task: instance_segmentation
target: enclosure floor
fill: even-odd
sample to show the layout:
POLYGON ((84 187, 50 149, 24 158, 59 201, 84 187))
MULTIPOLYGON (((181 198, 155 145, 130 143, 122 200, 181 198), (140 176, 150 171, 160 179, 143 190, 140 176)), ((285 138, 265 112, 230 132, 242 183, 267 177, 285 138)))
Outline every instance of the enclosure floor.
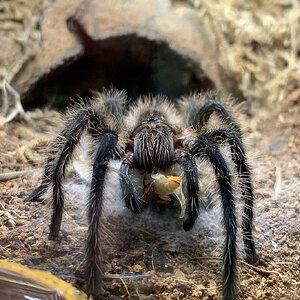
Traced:
MULTIPOLYGON (((240 299, 300 299, 300 217, 299 159, 300 139, 300 105, 296 101, 284 105, 264 120, 248 119, 249 131, 248 151, 250 154, 255 182, 256 203, 255 208, 255 237, 260 263, 255 267, 247 265, 241 257, 239 261, 239 290, 240 299)), ((160 235, 151 228, 131 228, 127 230, 125 225, 122 244, 110 247, 108 261, 105 267, 108 274, 143 274, 144 278, 137 280, 124 280, 118 279, 106 280, 105 289, 105 299, 220 299, 221 273, 222 267, 219 252, 208 243, 202 243, 203 234, 199 233, 199 239, 186 237, 180 238, 174 235, 160 235)), ((0 258, 21 263, 34 268, 51 271, 56 275, 84 289, 82 274, 83 270, 85 229, 84 216, 77 214, 76 203, 68 203, 61 233, 57 242, 48 241, 47 237, 51 206, 38 203, 23 203, 22 199, 38 184, 41 172, 37 171, 33 176, 14 179, 0 182, 1 197, 0 202, 0 258)), ((36 130, 23 123, 13 122, 0 129, 0 148, 2 153, 0 159, 1 173, 35 168, 29 163, 20 163, 11 152, 27 144, 35 138, 36 130)), ((116 236, 123 230, 118 225, 117 216, 108 220, 116 236)), ((44 128, 48 120, 41 119, 35 123, 40 128, 44 128)), ((128 225, 132 221, 124 217, 128 225)))

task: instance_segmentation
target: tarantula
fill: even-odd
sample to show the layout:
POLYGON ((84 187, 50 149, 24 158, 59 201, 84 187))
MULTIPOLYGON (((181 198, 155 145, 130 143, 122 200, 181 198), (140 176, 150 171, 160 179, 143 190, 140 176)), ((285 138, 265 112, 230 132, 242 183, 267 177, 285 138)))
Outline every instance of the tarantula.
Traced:
MULTIPOLYGON (((228 161, 221 151, 221 146, 228 145, 231 153, 229 158, 241 183, 243 204, 242 232, 247 262, 254 264, 257 260, 252 233, 253 221, 253 191, 251 181, 251 173, 246 159, 241 129, 227 106, 212 93, 197 94, 184 98, 176 104, 172 103, 161 97, 143 97, 127 107, 125 93, 112 90, 95 94, 91 100, 74 109, 67 120, 64 128, 53 142, 44 170, 44 174, 40 186, 27 197, 26 201, 38 201, 51 185, 53 197, 53 209, 50 227, 49 239, 54 239, 58 236, 61 225, 64 203, 64 194, 62 186, 66 168, 72 159, 72 153, 85 134, 93 141, 92 154, 93 160, 91 186, 88 202, 88 218, 89 224, 86 251, 86 280, 88 293, 96 298, 100 296, 100 289, 103 279, 101 259, 101 225, 103 209, 103 194, 106 176, 111 161, 121 161, 118 172, 121 191, 126 207, 136 214, 140 213, 154 200, 139 192, 132 179, 137 173, 144 177, 153 174, 164 174, 165 178, 179 173, 174 169, 181 169, 185 202, 183 228, 186 232, 192 228, 200 212, 202 199, 199 190, 200 175, 197 165, 197 160, 207 160, 212 167, 219 190, 223 213, 223 222, 226 236, 223 257, 223 299, 237 299, 236 283, 237 273, 237 220, 231 170, 228 161), (209 125, 212 118, 217 118, 219 125, 211 130, 209 125)), ((153 188, 152 192, 159 199, 160 193, 153 188)), ((166 204, 163 195, 160 200, 166 204)), ((176 184, 176 176, 172 182, 176 184)), ((167 182, 166 187, 170 187, 167 182)))

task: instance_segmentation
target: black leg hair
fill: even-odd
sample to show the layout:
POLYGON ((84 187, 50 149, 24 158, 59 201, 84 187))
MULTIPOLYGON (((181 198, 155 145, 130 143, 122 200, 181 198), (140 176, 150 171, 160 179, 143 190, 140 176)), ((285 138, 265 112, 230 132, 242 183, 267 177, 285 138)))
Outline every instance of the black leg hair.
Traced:
POLYGON ((62 188, 62 180, 65 175, 65 170, 67 165, 78 142, 88 123, 90 114, 87 109, 80 109, 75 117, 68 122, 66 126, 52 144, 49 156, 44 170, 44 174, 41 185, 28 196, 25 200, 28 201, 38 201, 38 198, 44 194, 50 184, 53 183, 53 200, 52 205, 53 209, 50 226, 49 235, 49 239, 55 239, 58 235, 61 225, 64 203, 64 198, 62 188), (63 148, 60 150, 60 145, 63 148), (58 155, 58 159, 56 159, 58 155))
POLYGON ((88 293, 95 298, 99 296, 101 292, 102 275, 101 264, 101 259, 102 253, 101 242, 102 238, 101 233, 101 222, 103 203, 103 193, 105 176, 107 169, 108 162, 112 157, 118 141, 117 135, 113 133, 105 133, 101 138, 100 143, 95 156, 93 167, 93 171, 90 196, 89 195, 88 215, 89 225, 87 242, 86 271, 86 278, 88 293))
POLYGON ((40 198, 46 191, 52 182, 55 167, 57 169, 59 165, 54 161, 58 158, 56 157, 64 152, 62 150, 60 153, 61 148, 60 146, 69 140, 70 147, 72 147, 72 141, 76 143, 76 137, 79 139, 82 133, 85 128, 88 121, 89 115, 88 111, 86 109, 82 109, 77 113, 75 117, 71 119, 57 137, 51 144, 49 153, 44 170, 42 181, 39 187, 34 190, 31 194, 24 198, 25 202, 29 201, 34 202, 41 202, 40 198))
POLYGON ((57 156, 58 152, 58 146, 61 141, 61 134, 52 142, 46 163, 45 167, 44 168, 44 172, 41 184, 30 194, 24 198, 24 202, 42 202, 41 198, 44 194, 51 183, 52 176, 53 172, 54 162, 57 156))
POLYGON ((242 223, 243 237, 247 262, 253 264, 257 262, 257 258, 255 249, 255 245, 252 232, 253 228, 253 208, 254 200, 252 184, 251 179, 251 173, 245 157, 245 153, 244 146, 241 140, 235 133, 224 130, 220 129, 222 130, 217 130, 209 134, 208 138, 212 140, 217 143, 222 143, 227 142, 230 146, 231 152, 231 156, 242 183, 242 188, 241 190, 244 201, 244 211, 242 223))
POLYGON ((40 202, 44 201, 41 198, 44 194, 52 182, 51 180, 52 178, 54 163, 56 156, 57 158, 58 152, 58 146, 61 141, 61 134, 52 142, 51 149, 49 152, 45 167, 44 168, 44 172, 41 184, 37 187, 34 191, 24 198, 24 202, 40 202))
MULTIPOLYGON (((43 186, 42 184, 39 186, 32 192, 28 195, 24 197, 23 201, 26 202, 42 202, 42 200, 41 198, 47 188, 48 184, 46 185, 44 184, 43 186)), ((46 171, 44 168, 44 173, 45 175, 46 171)), ((48 174, 48 171, 47 172, 48 174)))
POLYGON ((198 216, 199 212, 199 182, 199 176, 196 161, 194 157, 190 153, 181 152, 180 155, 177 159, 178 163, 182 164, 183 168, 184 176, 184 181, 185 189, 187 194, 186 196, 188 204, 187 209, 187 216, 184 221, 183 228, 185 231, 189 231, 193 226, 198 216))
POLYGON ((61 225, 64 203, 64 195, 62 189, 62 183, 65 176, 65 169, 71 158, 75 148, 79 141, 83 133, 86 128, 91 115, 91 111, 83 109, 79 111, 74 119, 72 119, 63 131, 63 136, 66 140, 60 153, 60 155, 53 169, 53 205, 52 203, 53 209, 52 216, 50 226, 49 239, 54 239, 58 236, 61 225))
POLYGON ((193 106, 188 112, 188 125, 191 126, 198 132, 200 131, 202 127, 206 125, 211 115, 215 113, 228 125, 231 130, 236 132, 239 135, 241 135, 241 129, 239 125, 231 115, 222 102, 216 99, 211 99, 198 109, 193 109, 193 106))
POLYGON ((122 103, 124 95, 120 94, 115 97, 109 94, 100 95, 102 101, 98 102, 94 102, 88 107, 79 109, 73 118, 68 121, 65 127, 57 138, 53 141, 50 151, 50 155, 47 160, 41 185, 26 198, 27 201, 37 201, 45 192, 50 185, 53 184, 53 211, 50 228, 49 238, 54 239, 58 234, 60 229, 64 203, 62 184, 64 177, 66 167, 70 160, 74 150, 81 138, 82 134, 86 131, 94 140, 99 145, 94 157, 93 172, 89 202, 88 214, 89 224, 87 247, 86 279, 88 292, 96 299, 100 294, 100 291, 102 279, 101 264, 100 260, 101 256, 101 222, 103 195, 104 180, 109 160, 118 157, 123 156, 123 151, 122 146, 118 147, 118 137, 117 133, 122 123, 122 103))
POLYGON ((130 209, 133 213, 140 213, 148 206, 146 201, 144 201, 138 196, 135 188, 134 185, 131 180, 129 173, 130 168, 128 164, 122 163, 121 167, 120 168, 119 178, 122 194, 122 196, 125 202, 126 207, 130 209))
POLYGON ((217 144, 213 143, 203 136, 193 144, 191 151, 192 155, 198 156, 205 155, 209 160, 214 169, 219 186, 223 209, 224 218, 223 219, 226 233, 226 237, 223 258, 223 300, 229 300, 236 299, 236 287, 237 265, 236 240, 237 227, 234 198, 232 189, 230 171, 227 164, 220 151, 217 144))

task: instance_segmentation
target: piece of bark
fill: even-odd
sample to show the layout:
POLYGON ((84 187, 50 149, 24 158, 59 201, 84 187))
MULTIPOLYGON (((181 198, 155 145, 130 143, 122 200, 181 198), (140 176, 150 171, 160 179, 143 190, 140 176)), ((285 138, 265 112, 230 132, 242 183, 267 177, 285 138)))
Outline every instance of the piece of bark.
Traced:
POLYGON ((141 94, 165 94, 171 98, 175 98, 190 91, 216 88, 221 89, 220 73, 212 33, 207 31, 195 11, 183 5, 172 6, 169 0, 153 0, 149 1, 135 0, 74 0, 57 0, 46 13, 42 26, 43 44, 34 58, 26 65, 24 69, 15 80, 14 85, 21 95, 23 101, 39 101, 41 105, 50 102, 49 98, 53 97, 60 101, 64 101, 77 94, 86 97, 91 89, 108 88, 112 86, 126 90, 130 98, 135 99, 141 94))
POLYGON ((172 7, 169 1, 162 1, 154 0, 146 2, 142 0, 131 0, 127 1, 117 0, 105 0, 101 1, 93 0, 84 0, 71 19, 75 30, 82 38, 87 37, 93 41, 104 40, 113 37, 131 35, 131 34, 159 42, 165 42, 172 50, 188 60, 192 66, 198 77, 207 76, 212 80, 217 88, 221 88, 221 83, 218 64, 216 59, 217 55, 212 34, 201 22, 198 15, 194 10, 182 5, 172 7))
POLYGON ((83 0, 58 0, 45 11, 44 19, 41 26, 42 38, 42 44, 33 59, 24 66, 24 70, 19 74, 14 83, 15 87, 22 96, 33 88, 38 81, 43 80, 54 70, 58 68, 62 65, 69 64, 83 53, 83 48, 81 44, 73 34, 69 30, 66 23, 67 18, 71 16, 82 1, 83 0))

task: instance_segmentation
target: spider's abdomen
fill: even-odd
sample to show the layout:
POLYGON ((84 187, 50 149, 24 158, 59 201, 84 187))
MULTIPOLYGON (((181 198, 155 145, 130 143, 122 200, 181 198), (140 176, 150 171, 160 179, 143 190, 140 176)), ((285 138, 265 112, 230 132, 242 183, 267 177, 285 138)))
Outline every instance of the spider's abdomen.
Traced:
POLYGON ((173 138, 172 134, 167 126, 158 122, 151 122, 146 125, 144 125, 134 139, 134 162, 136 167, 140 169, 150 171, 154 169, 166 169, 173 163, 174 159, 174 147, 173 138))

